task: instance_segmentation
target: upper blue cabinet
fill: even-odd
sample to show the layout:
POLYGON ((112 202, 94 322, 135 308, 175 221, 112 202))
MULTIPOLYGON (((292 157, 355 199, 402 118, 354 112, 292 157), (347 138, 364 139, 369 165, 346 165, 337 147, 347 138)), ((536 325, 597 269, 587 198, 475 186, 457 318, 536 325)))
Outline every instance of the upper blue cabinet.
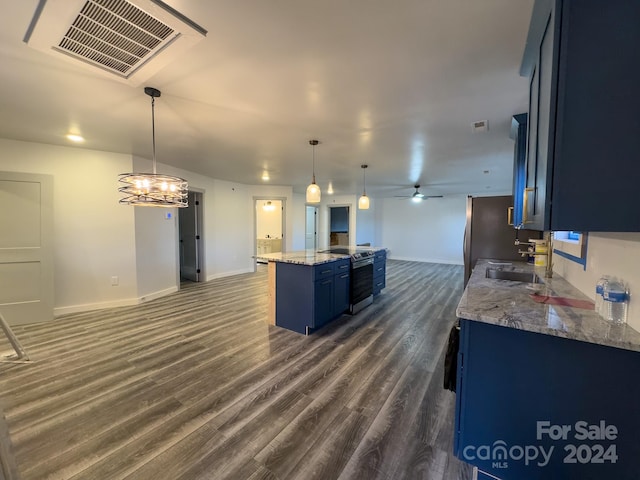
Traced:
POLYGON ((524 188, 515 191, 514 207, 522 207, 513 216, 528 229, 588 231, 640 231, 640 203, 637 193, 640 180, 640 0, 536 0, 534 7, 520 74, 529 78, 529 104, 524 181, 524 188))

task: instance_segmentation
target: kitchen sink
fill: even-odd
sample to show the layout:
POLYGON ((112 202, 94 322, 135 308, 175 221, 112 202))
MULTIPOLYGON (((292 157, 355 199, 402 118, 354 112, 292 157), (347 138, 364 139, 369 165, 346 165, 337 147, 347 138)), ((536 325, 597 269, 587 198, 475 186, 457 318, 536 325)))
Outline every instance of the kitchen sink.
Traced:
POLYGON ((486 268, 486 278, 519 282, 532 283, 536 283, 538 284, 543 283, 537 274, 532 272, 520 272, 516 271, 504 270, 493 268, 486 268))

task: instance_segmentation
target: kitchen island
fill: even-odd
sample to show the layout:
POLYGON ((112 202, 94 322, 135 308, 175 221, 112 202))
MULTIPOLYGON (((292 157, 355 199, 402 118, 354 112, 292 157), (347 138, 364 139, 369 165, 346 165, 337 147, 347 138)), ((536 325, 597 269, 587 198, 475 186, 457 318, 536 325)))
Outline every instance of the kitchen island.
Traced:
POLYGON ((332 252, 311 250, 260 255, 255 258, 268 262, 269 300, 268 323, 305 334, 309 334, 349 311, 355 314, 354 302, 358 301, 361 308, 371 303, 373 296, 379 294, 386 284, 386 249, 371 247, 340 247, 339 251, 332 252), (359 264, 360 257, 367 262, 366 268, 360 269, 353 266, 359 264), (363 285, 366 301, 361 301, 363 285))
POLYGON ((477 263, 457 309, 460 320, 460 342, 457 360, 456 401, 456 421, 453 452, 459 458, 479 468, 479 478, 518 479, 578 478, 583 479, 609 478, 624 479, 637 478, 640 455, 640 417, 637 413, 640 391, 640 334, 628 325, 613 325, 597 315, 590 300, 561 277, 551 279, 539 278, 540 284, 487 278, 487 269, 534 274, 534 267, 525 263, 499 265, 499 261, 482 260, 477 263))

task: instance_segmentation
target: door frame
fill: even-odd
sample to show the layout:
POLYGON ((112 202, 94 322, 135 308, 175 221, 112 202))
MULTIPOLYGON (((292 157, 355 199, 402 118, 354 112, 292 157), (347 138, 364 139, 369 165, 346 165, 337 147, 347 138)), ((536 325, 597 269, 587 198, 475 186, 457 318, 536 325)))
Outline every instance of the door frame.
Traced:
MULTIPOLYGON (((252 256, 257 255, 257 212, 258 202, 262 202, 272 200, 282 201, 282 211, 281 209, 282 221, 281 225, 282 233, 282 246, 281 251, 285 252, 287 247, 286 244, 286 203, 287 197, 280 196, 261 195, 257 196, 253 196, 253 245, 252 256)), ((257 261, 253 262, 253 272, 257 271, 257 261)))
POLYGON ((327 205, 327 219, 326 242, 327 248, 329 248, 331 244, 331 218, 332 214, 331 209, 334 208, 348 208, 348 227, 349 245, 355 245, 355 212, 353 204, 347 203, 341 204, 331 204, 327 205))
POLYGON ((311 204, 305 203, 305 228, 304 232, 305 240, 305 250, 307 250, 306 240, 307 232, 307 208, 314 208, 314 251, 317 251, 319 248, 318 234, 319 224, 319 207, 315 204, 311 204))

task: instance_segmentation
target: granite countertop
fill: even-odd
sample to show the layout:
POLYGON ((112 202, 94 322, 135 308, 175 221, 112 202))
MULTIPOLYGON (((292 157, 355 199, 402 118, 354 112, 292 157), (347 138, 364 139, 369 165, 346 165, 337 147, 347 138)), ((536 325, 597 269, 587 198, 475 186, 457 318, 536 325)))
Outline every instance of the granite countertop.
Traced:
POLYGON ((325 250, 321 251, 307 250, 288 252, 280 252, 264 254, 253 256, 258 260, 306 265, 312 266, 330 262, 341 259, 348 258, 355 253, 363 251, 375 251, 386 250, 385 248, 377 247, 340 246, 328 247, 330 248, 348 249, 348 253, 330 253, 325 250))
POLYGON ((601 318, 594 310, 535 302, 531 295, 536 293, 541 296, 562 297, 585 301, 593 301, 557 274, 551 279, 544 278, 544 267, 535 267, 524 262, 504 262, 510 264, 500 267, 506 270, 536 272, 545 284, 534 284, 485 278, 487 267, 500 268, 498 260, 480 259, 476 264, 456 311, 458 317, 471 320, 533 332, 551 335, 629 350, 640 351, 640 333, 627 325, 616 325, 601 318))
POLYGON ((256 255, 254 258, 265 261, 274 262, 290 263, 311 266, 326 263, 345 258, 349 258, 349 255, 343 254, 335 254, 323 253, 312 250, 302 250, 304 251, 284 252, 279 252, 267 254, 256 255))

